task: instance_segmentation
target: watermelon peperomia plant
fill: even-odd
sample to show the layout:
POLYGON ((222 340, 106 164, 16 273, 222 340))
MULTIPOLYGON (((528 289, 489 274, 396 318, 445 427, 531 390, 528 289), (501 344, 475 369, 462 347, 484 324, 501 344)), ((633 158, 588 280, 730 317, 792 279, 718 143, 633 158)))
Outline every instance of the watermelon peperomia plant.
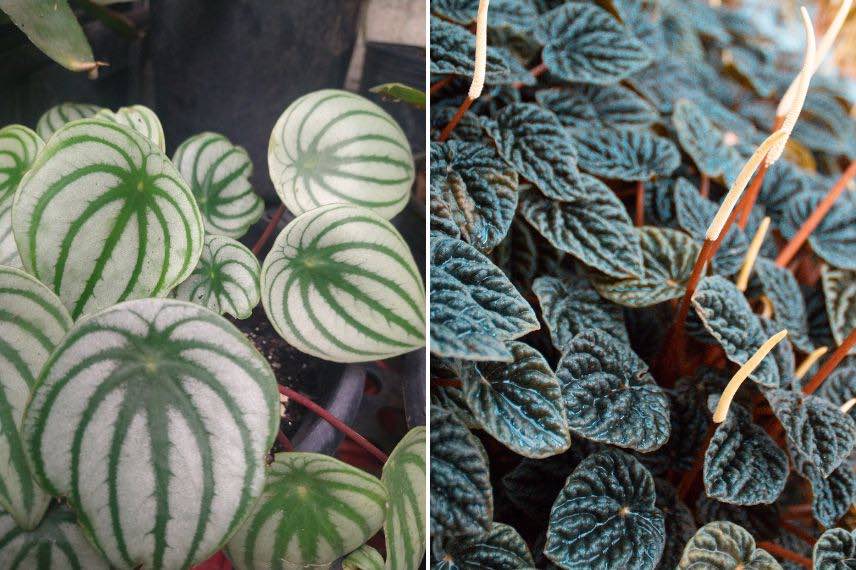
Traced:
POLYGON ((808 11, 784 11, 790 4, 752 8, 739 2, 653 1, 431 0, 431 389, 431 544, 433 568, 690 569, 848 568, 856 554, 856 357, 851 354, 856 342, 856 122, 848 114, 854 103, 854 82, 834 74, 816 75, 853 3, 847 0, 820 18, 823 36, 816 40, 808 11), (800 53, 778 40, 784 37, 806 38, 800 53))
MULTIPOLYGON (((206 132, 188 138, 169 159, 162 126, 154 111, 138 104, 113 111, 68 102, 44 113, 36 132, 17 124, 0 129, 0 286, 0 568, 187 569, 222 549, 239 569, 329 567, 341 559, 344 567, 416 570, 424 557, 425 427, 413 427, 389 457, 292 387, 278 385, 272 364, 232 322, 250 317, 261 299, 275 329, 297 349, 332 361, 374 361, 420 348, 424 342, 424 283, 406 242, 387 219, 405 206, 414 172, 409 146, 395 122, 367 99, 342 92, 321 91, 307 98, 335 97, 323 110, 325 117, 357 115, 357 121, 300 131, 296 149, 310 149, 318 169, 310 185, 277 188, 286 202, 307 191, 297 216, 282 232, 262 265, 257 257, 283 214, 282 206, 251 250, 239 241, 262 215, 265 206, 248 182, 253 166, 246 152, 219 134, 206 132), (282 401, 302 403, 345 433, 383 466, 381 478, 323 454, 296 452, 280 428, 282 401), (387 543, 386 557, 366 543, 382 529, 387 543), (332 128, 339 142, 339 146, 324 137, 332 128)), ((280 159, 271 155, 272 172, 280 159)), ((285 136, 278 126, 271 137, 285 136)))

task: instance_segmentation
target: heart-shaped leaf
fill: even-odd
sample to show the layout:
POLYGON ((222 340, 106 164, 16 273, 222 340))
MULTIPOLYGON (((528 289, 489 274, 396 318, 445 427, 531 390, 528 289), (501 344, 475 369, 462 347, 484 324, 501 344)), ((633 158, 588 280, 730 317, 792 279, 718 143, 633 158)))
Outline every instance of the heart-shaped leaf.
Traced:
POLYGON ((654 107, 633 91, 619 84, 606 86, 590 85, 579 85, 572 88, 558 88, 541 90, 536 93, 536 99, 540 104, 554 113, 565 128, 583 132, 607 128, 619 128, 646 127, 658 121, 659 116, 654 107))
POLYGON ((204 246, 198 263, 192 274, 175 289, 176 298, 196 303, 220 314, 229 314, 239 319, 248 318, 260 300, 260 288, 259 281, 260 265, 255 255, 241 243, 229 237, 209 234, 204 237, 204 246))
POLYGON ((388 500, 387 491, 376 477, 332 457, 316 453, 287 452, 277 454, 269 467, 263 493, 252 511, 228 542, 227 554, 237 570, 252 570, 256 568, 300 568, 326 566, 360 546, 380 529, 383 523, 388 500))
POLYGON ((845 515, 856 500, 856 475, 849 464, 842 465, 826 476, 816 467, 805 460, 803 456, 797 452, 791 452, 795 470, 810 482, 812 493, 812 513, 815 519, 823 525, 827 527, 835 526, 836 522, 845 515))
POLYGON ((234 145, 223 135, 205 132, 190 137, 180 144, 173 157, 173 162, 191 188, 201 211, 206 232, 231 237, 237 239, 243 236, 251 226, 259 220, 264 212, 264 202, 253 190, 249 181, 253 168, 249 155, 242 147, 234 145))
POLYGON ((36 126, 36 131, 42 140, 46 141, 58 130, 67 123, 75 120, 92 117, 102 108, 94 104, 67 102, 62 103, 50 108, 40 116, 36 126))
MULTIPOLYGON (((856 196, 851 196, 852 192, 845 192, 837 201, 835 206, 824 217, 808 237, 808 242, 814 252, 832 266, 843 269, 856 270, 856 256, 851 255, 856 241, 856 196)), ((823 192, 803 192, 790 199, 780 223, 780 229, 785 239, 792 239, 802 224, 816 208, 824 196, 823 192)))
POLYGON ((302 214, 290 222, 277 238, 263 263, 261 277, 262 301, 266 313, 277 332, 291 345, 306 353, 337 362, 356 362, 386 358, 414 350, 424 344, 424 285, 410 250, 400 233, 386 220, 372 210, 340 202, 320 207, 302 214))
POLYGON ((540 327, 532 309, 498 267, 476 249, 462 241, 434 234, 431 240, 431 304, 430 309, 432 342, 431 351, 437 355, 477 360, 512 361, 511 354, 501 341, 517 338, 540 327))
POLYGON ((739 525, 725 521, 716 521, 703 526, 686 545, 678 569, 683 570, 702 568, 713 570, 728 570, 738 568, 749 570, 781 570, 779 563, 766 551, 756 547, 755 541, 751 534, 739 525))
MULTIPOLYGON (((472 75, 476 41, 475 35, 462 27, 433 16, 430 19, 430 75, 459 75, 467 77, 472 75)), ((498 85, 511 83, 514 81, 507 57, 494 47, 488 46, 486 54, 485 82, 489 85, 498 85)))
POLYGON ((805 304, 797 280, 790 271, 779 267, 770 259, 759 257, 755 261, 754 270, 761 284, 764 293, 772 304, 776 320, 782 327, 788 330, 788 337, 799 350, 805 353, 809 353, 815 348, 809 336, 809 330, 805 304))
MULTIPOLYGON (((846 357, 829 375, 819 388, 816 393, 827 400, 839 407, 856 396, 856 356, 850 356, 846 357)), ((853 407, 848 413, 851 418, 856 420, 856 407, 853 407)))
POLYGON ((167 157, 147 139, 124 126, 95 119, 85 119, 73 122, 54 133, 21 182, 13 204, 13 229, 25 269, 55 291, 75 319, 127 299, 164 296, 193 271, 203 246, 203 223, 193 194, 167 157))
POLYGON ((655 506, 655 488, 650 474, 637 460, 625 453, 615 450, 604 450, 584 459, 568 479, 552 509, 544 553, 547 557, 562 568, 653 568, 659 559, 664 548, 665 530, 663 513, 655 506))
POLYGON ((481 251, 489 251, 502 241, 509 229, 517 207, 517 174, 497 154, 494 148, 482 144, 460 141, 450 141, 446 143, 431 143, 431 179, 432 211, 435 200, 443 203, 448 210, 448 217, 457 225, 462 236, 481 251))
POLYGON ((668 139, 642 129, 597 129, 584 132, 572 132, 575 141, 580 169, 600 177, 630 181, 646 181, 656 177, 668 177, 680 166, 680 154, 676 146, 668 139))
POLYGON ((123 107, 114 112, 107 109, 102 109, 95 114, 94 118, 105 120, 125 126, 135 131, 148 139, 164 153, 166 149, 165 136, 160 120, 152 110, 142 105, 134 105, 127 107, 123 107))
POLYGON ((672 123, 677 133, 678 139, 684 151, 689 154, 695 164, 701 172, 713 178, 717 178, 730 173, 731 167, 741 158, 733 148, 724 143, 724 135, 695 103, 686 99, 679 99, 675 105, 672 117, 672 123))
POLYGON ((562 390, 558 380, 542 355, 536 350, 521 342, 511 342, 507 344, 514 360, 509 363, 462 363, 461 376, 464 395, 470 409, 482 428, 511 450, 526 457, 544 457, 554 455, 567 449, 571 443, 562 400, 562 390))
POLYGON ((824 296, 826 301, 826 310, 833 337, 838 344, 842 344, 849 333, 856 327, 856 270, 847 270, 828 266, 824 266, 821 270, 824 296))
POLYGON ((851 566, 856 559, 856 531, 848 531, 842 528, 833 528, 824 532, 816 542, 813 551, 813 561, 815 570, 837 570, 851 566))
POLYGON ((67 497, 85 531, 112 564, 119 567, 173 568, 190 566, 209 557, 244 519, 261 493, 265 475, 264 457, 272 444, 279 422, 279 401, 274 374, 262 355, 225 319, 194 304, 168 299, 143 299, 124 303, 78 321, 44 365, 24 419, 23 433, 36 476, 47 492, 67 497))
POLYGON ((627 346, 608 334, 597 330, 590 330, 577 336, 566 345, 564 354, 558 365, 556 373, 562 388, 570 431, 591 440, 645 452, 659 448, 668 440, 670 432, 669 407, 668 398, 648 371, 647 364, 627 346))
POLYGON ((44 146, 42 139, 34 132, 28 128, 21 125, 10 125, 0 129, 0 264, 10 266, 21 267, 21 263, 13 233, 12 222, 12 204, 15 193, 24 175, 35 160, 36 156, 44 146))
POLYGON ((692 512, 679 497, 674 487, 666 481, 661 479, 655 479, 656 499, 655 506, 664 514, 665 530, 666 538, 663 553, 657 566, 658 569, 667 570, 672 570, 677 567, 682 555, 685 546, 696 532, 697 528, 692 512))
MULTIPOLYGON (((767 339, 757 316, 752 311, 747 300, 734 284, 720 276, 715 275, 702 278, 692 298, 692 304, 705 329, 723 348, 728 359, 740 366, 747 361, 767 339)), ((778 387, 781 381, 776 364, 770 358, 764 358, 750 375, 750 379, 766 387, 778 387)))
POLYGON ((583 186, 590 192, 586 200, 563 201, 552 199, 533 189, 526 189, 520 193, 520 212, 534 228, 556 248, 570 254, 592 268, 614 277, 624 277, 642 274, 643 269, 640 240, 622 203, 603 183, 593 177, 583 176, 583 186))
POLYGON ((533 459, 525 458, 513 469, 502 478, 503 495, 530 520, 540 523, 548 519, 553 503, 573 470, 582 459, 582 440, 575 440, 571 450, 562 454, 542 459, 533 459))
POLYGON ((407 137, 394 118, 376 104, 361 96, 343 90, 323 89, 303 96, 293 102, 278 119, 271 134, 268 152, 268 163, 271 179, 278 195, 290 212, 298 215, 317 207, 335 203, 347 203, 370 209, 389 220, 406 206, 415 174, 413 159, 407 137))
POLYGON ((554 347, 560 351, 579 333, 594 328, 611 334, 627 345, 629 340, 621 308, 602 299, 589 282, 585 278, 573 277, 562 279, 547 276, 537 278, 533 284, 532 289, 538 299, 541 308, 543 319, 549 331, 554 347))
POLYGON ((395 447, 383 468, 381 479, 389 497, 389 502, 383 527, 386 544, 387 560, 385 566, 388 570, 404 569, 409 570, 417 570, 424 556, 425 548, 426 474, 426 431, 424 425, 410 430, 395 447))
POLYGON ((652 306, 662 302, 681 297, 684 293, 700 249, 692 238, 679 231, 651 226, 638 228, 643 259, 643 271, 641 276, 618 280, 599 275, 592 275, 592 282, 598 293, 613 302, 622 305, 635 308, 652 306))
POLYGON ((721 501, 741 505, 769 504, 776 500, 783 491, 788 476, 788 458, 764 429, 753 423, 750 414, 739 404, 732 402, 725 420, 717 426, 705 453, 703 471, 703 479, 707 495, 721 501))
POLYGON ((534 569, 535 565, 528 547, 525 541, 513 527, 501 523, 493 523, 490 530, 483 535, 462 540, 454 540, 446 545, 442 554, 435 555, 435 563, 431 570, 460 570, 480 568, 488 568, 494 570, 513 570, 534 569))
POLYGON ((346 556, 342 561, 342 570, 383 570, 385 562, 383 558, 377 550, 366 544, 346 556))
POLYGON ((503 159, 519 173, 548 196, 558 199, 566 199, 583 196, 577 165, 577 155, 573 141, 554 114, 532 103, 515 103, 500 110, 493 119, 485 120, 484 126, 503 159))
POLYGON ((566 3, 542 15, 535 29, 535 37, 544 47, 542 54, 543 61, 552 75, 563 81, 607 85, 616 83, 651 63, 651 56, 643 44, 628 30, 606 11, 592 4, 566 3))
MULTIPOLYGON (((431 388, 430 395, 430 403, 453 413, 470 429, 479 429, 479 423, 474 417, 471 412, 461 389, 451 386, 437 386, 431 388)), ((436 371, 432 363, 432 374, 436 371)))
POLYGON ((489 532, 493 516, 493 496, 486 456, 482 452, 479 442, 453 413, 432 405, 430 412, 430 468, 431 474, 430 529, 433 537, 461 538, 478 536, 489 532))

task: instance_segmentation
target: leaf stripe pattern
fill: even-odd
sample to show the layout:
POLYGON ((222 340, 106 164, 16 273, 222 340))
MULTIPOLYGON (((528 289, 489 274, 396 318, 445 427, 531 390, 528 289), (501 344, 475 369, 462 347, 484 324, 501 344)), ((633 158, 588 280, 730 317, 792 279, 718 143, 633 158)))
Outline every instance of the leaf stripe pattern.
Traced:
POLYGON ((165 155, 147 139, 123 126, 95 119, 84 119, 65 126, 53 136, 22 181, 13 205, 13 228, 25 269, 54 290, 67 306, 75 319, 84 313, 90 313, 127 299, 164 296, 193 271, 204 243, 202 220, 192 193, 165 155))
POLYGON ((23 176, 35 160, 36 156, 44 146, 42 139, 32 130, 21 125, 10 125, 0 129, 0 264, 20 267, 21 263, 12 231, 12 205, 15 192, 23 176))
POLYGON ((244 235, 250 226, 260 219, 264 212, 264 202, 254 191, 249 182, 253 167, 250 157, 242 147, 234 145, 225 137, 215 133, 206 132, 187 138, 174 153, 173 162, 193 191, 202 214, 206 232, 214 234, 225 235, 237 239, 244 235))
POLYGON ((213 235, 205 235, 205 242, 198 265, 190 277, 179 285, 175 291, 176 298, 199 304, 219 314, 229 314, 240 319, 249 317, 260 299, 260 265, 255 255, 241 243, 229 237, 213 235))
POLYGON ((14 518, 18 526, 30 530, 38 524, 48 506, 49 496, 35 484, 19 429, 30 394, 43 365, 72 324, 70 316, 58 298, 47 288, 29 275, 17 269, 0 266, 0 506, 14 518))
POLYGON ((344 558, 342 562, 342 570, 384 570, 384 560, 378 551, 367 544, 365 544, 344 558))
POLYGON ((329 456, 314 453, 291 452, 278 454, 269 469, 264 493, 251 514, 229 542, 226 552, 237 570, 325 567, 340 557, 356 549, 381 528, 388 500, 387 492, 377 478, 329 456))
POLYGON ((114 112, 107 109, 103 109, 94 115, 94 118, 101 119, 123 125, 139 133, 148 139, 163 151, 165 152, 165 138, 163 128, 159 119, 155 113, 147 107, 140 105, 134 105, 129 107, 123 107, 114 112))
POLYGON ((84 529, 111 564, 119 568, 183 568, 202 561, 216 551, 248 513, 264 485, 264 458, 273 442, 279 419, 279 401, 274 375, 266 361, 233 325, 218 315, 191 303, 166 299, 142 299, 121 304, 77 322, 44 367, 25 417, 23 431, 38 482, 51 494, 66 496, 84 529))
POLYGON ((271 322, 277 331, 288 343, 309 354, 337 362, 357 362, 386 358, 414 350, 424 344, 425 292, 423 283, 407 244, 395 228, 389 222, 370 210, 347 204, 332 204, 304 213, 288 224, 276 240, 262 267, 262 303, 271 322))
POLYGON ((90 104, 66 102, 55 106, 49 109, 40 117, 37 123, 36 131, 41 138, 46 142, 52 135, 52 134, 71 121, 92 117, 102 109, 99 106, 90 104))
POLYGON ((387 491, 390 500, 383 528, 386 541, 387 559, 385 565, 386 570, 418 570, 425 552, 426 474, 426 430, 423 425, 412 429, 404 436, 390 455, 383 469, 381 480, 387 491))
POLYGON ((321 90, 306 95, 293 102, 278 119, 271 134, 268 158, 270 175, 279 196, 290 211, 296 215, 326 204, 346 202, 372 209, 389 220, 406 206, 415 174, 410 146, 402 129, 389 114, 368 99, 342 90, 321 90))

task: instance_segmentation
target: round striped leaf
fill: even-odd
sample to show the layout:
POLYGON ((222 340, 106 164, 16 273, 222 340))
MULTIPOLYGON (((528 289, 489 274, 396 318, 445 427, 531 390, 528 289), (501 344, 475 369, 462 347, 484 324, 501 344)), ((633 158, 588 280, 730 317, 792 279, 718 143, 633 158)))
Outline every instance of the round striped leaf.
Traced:
POLYGON ((702 568, 713 570, 728 570, 738 568, 749 570, 781 570, 781 567, 775 559, 763 549, 756 548, 754 539, 750 533, 740 526, 728 521, 716 521, 708 524, 701 528, 686 545, 678 569, 687 570, 702 568))
POLYGON ((52 107, 42 114, 37 123, 36 127, 36 131, 43 141, 47 141, 54 133, 67 123, 75 120, 92 117, 101 110, 101 107, 91 104, 66 102, 52 107))
POLYGON ((227 553, 237 570, 251 570, 256 569, 277 570, 315 566, 324 567, 360 546, 380 529, 383 523, 388 499, 387 492, 379 480, 371 475, 334 458, 317 453, 289 452, 277 454, 269 468, 263 494, 248 517, 228 543, 227 553))
POLYGON ((31 531, 27 531, 19 527, 8 513, 0 513, 0 567, 6 570, 107 570, 111 567, 92 546, 87 540, 78 524, 73 512, 69 508, 62 506, 54 506, 47 514, 38 527, 31 531))
POLYGON ((821 270, 823 289, 826 305, 826 310, 833 336, 838 344, 842 343, 850 332, 856 327, 856 270, 840 269, 824 265, 821 270))
POLYGON ((164 153, 166 148, 163 128, 159 119, 155 113, 150 109, 142 105, 135 105, 127 107, 123 107, 114 112, 104 108, 94 115, 94 118, 101 119, 125 126, 135 131, 148 139, 164 153))
POLYGON ((249 227, 259 220, 264 212, 264 202, 253 190, 249 181, 253 168, 252 161, 244 148, 232 144, 225 136, 214 133, 206 132, 191 136, 179 146, 174 155, 173 162, 190 187, 200 208, 207 233, 224 235, 238 239, 246 233, 249 227))
POLYGON ((197 305, 170 299, 143 299, 124 303, 78 321, 44 366, 25 417, 23 432, 37 478, 49 493, 66 496, 85 530, 110 562, 120 568, 182 568, 210 557, 250 511, 264 484, 265 459, 279 423, 279 401, 274 375, 266 361, 235 327, 223 318, 197 305))
POLYGON ((13 228, 24 268, 55 291, 75 318, 127 299, 164 296, 191 273, 199 257, 203 242, 203 228, 200 213, 190 190, 165 155, 148 140, 125 127, 100 120, 84 119, 70 124, 54 134, 22 181, 13 203, 13 228))
POLYGON ((343 559, 342 564, 343 570, 384 570, 384 559, 377 550, 367 545, 363 545, 343 559))
POLYGON ((277 331, 288 343, 309 354, 337 362, 356 362, 386 358, 414 350, 424 345, 425 291, 416 264, 403 238, 390 223, 371 210, 347 204, 330 204, 305 213, 294 219, 278 236, 262 267, 262 302, 268 317, 277 331))
POLYGON ((451 541, 446 545, 443 553, 435 553, 435 562, 432 566, 432 570, 473 570, 480 569, 503 570, 513 570, 534 569, 535 565, 527 544, 515 529, 505 524, 499 523, 493 523, 489 532, 481 536, 451 541))
POLYGON ((813 551, 814 569, 819 570, 837 570, 850 567, 856 560, 856 531, 849 531, 843 528, 833 528, 824 532, 816 542, 813 551))
POLYGON ((17 525, 30 530, 38 524, 48 505, 49 497, 34 481, 22 439, 19 432, 27 403, 43 365, 72 324, 70 316, 58 298, 48 289, 28 274, 16 269, 0 266, 0 504, 15 520, 17 525))
POLYGON ((389 503, 383 527, 386 541, 387 560, 385 567, 389 570, 418 570, 425 551, 425 530, 424 526, 426 507, 425 485, 426 481, 426 430, 423 425, 412 429, 405 435, 392 452, 383 468, 381 480, 389 496, 389 503))
POLYGON ((0 129, 0 265, 22 266, 12 230, 12 206, 14 195, 22 178, 35 160, 36 156, 44 146, 42 139, 34 132, 28 128, 20 125, 10 125, 0 129))
POLYGON ((376 104, 360 96, 344 91, 328 89, 312 92, 294 101, 278 119, 271 134, 268 155, 269 172, 276 191, 288 209, 297 215, 319 206, 344 202, 372 209, 382 217, 390 219, 406 206, 415 174, 411 150, 405 134, 393 118, 376 104))
POLYGON ((197 303, 219 314, 229 314, 240 319, 248 318, 260 300, 260 265, 255 255, 241 243, 229 237, 216 235, 205 235, 203 249, 198 264, 191 275, 175 289, 175 298, 197 303))
POLYGON ((646 181, 656 177, 667 177, 680 166, 680 153, 672 141, 642 129, 596 129, 583 132, 573 132, 580 169, 599 177, 629 181, 646 181))

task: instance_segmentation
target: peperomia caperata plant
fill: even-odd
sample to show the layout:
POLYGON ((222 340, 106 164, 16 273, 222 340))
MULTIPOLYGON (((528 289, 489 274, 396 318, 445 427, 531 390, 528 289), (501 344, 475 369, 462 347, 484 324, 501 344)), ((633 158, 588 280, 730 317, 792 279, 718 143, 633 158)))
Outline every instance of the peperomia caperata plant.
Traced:
POLYGON ((853 517, 856 500, 856 370, 851 351, 856 343, 856 233, 856 123, 847 113, 854 102, 852 79, 819 71, 853 2, 845 1, 824 16, 817 38, 807 9, 691 1, 431 0, 431 151, 430 220, 431 416, 431 551, 433 568, 841 568, 854 557, 853 517), (805 41, 784 45, 785 34, 805 41))

